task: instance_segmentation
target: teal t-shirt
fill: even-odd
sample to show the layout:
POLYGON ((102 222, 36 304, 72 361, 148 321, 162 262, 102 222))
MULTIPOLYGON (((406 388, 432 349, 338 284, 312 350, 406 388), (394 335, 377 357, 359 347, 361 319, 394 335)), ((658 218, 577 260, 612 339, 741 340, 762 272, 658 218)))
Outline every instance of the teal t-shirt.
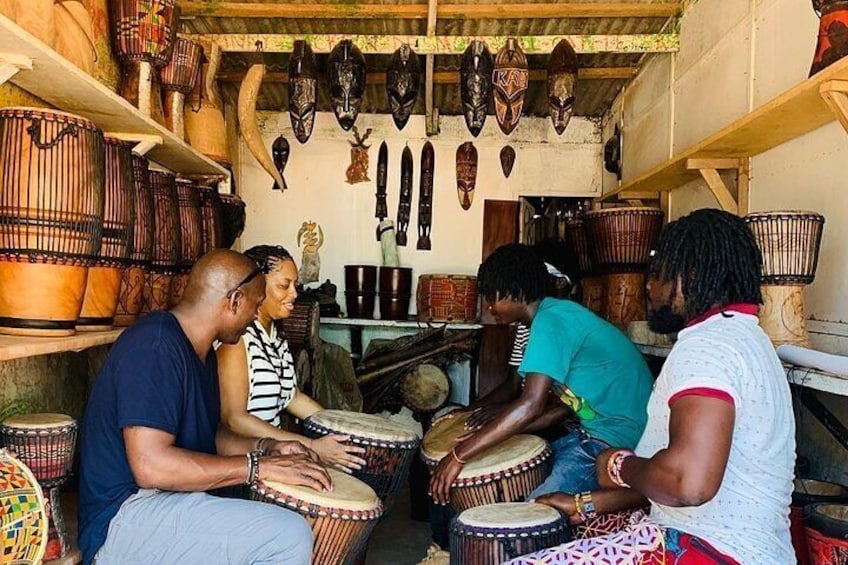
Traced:
POLYGON ((522 378, 531 373, 537 373, 552 379, 552 389, 565 404, 572 408, 580 420, 583 427, 591 436, 616 447, 634 449, 642 434, 647 420, 647 402, 653 386, 653 378, 641 354, 627 337, 613 325, 576 302, 545 297, 540 304, 530 328, 530 336, 523 360, 518 370, 522 378))

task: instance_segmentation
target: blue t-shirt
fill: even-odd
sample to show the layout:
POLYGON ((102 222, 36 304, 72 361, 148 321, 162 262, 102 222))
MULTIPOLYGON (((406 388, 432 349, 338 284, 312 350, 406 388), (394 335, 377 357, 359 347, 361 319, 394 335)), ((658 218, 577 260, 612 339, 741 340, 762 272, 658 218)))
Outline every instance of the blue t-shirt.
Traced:
POLYGON ((214 454, 220 407, 216 358, 211 350, 205 362, 200 359, 175 317, 168 312, 153 312, 124 331, 112 348, 92 388, 82 427, 79 493, 79 546, 83 553, 84 563, 89 564, 106 539, 109 524, 123 502, 139 489, 128 462, 122 431, 126 426, 140 426, 162 430, 176 436, 175 446, 189 450, 214 454))
POLYGON ((613 325, 573 301, 545 298, 540 304, 530 328, 530 337, 518 373, 523 377, 530 373, 537 373, 552 379, 553 390, 565 404, 572 408, 580 420, 582 426, 590 435, 615 447, 634 448, 641 436, 647 421, 647 402, 653 386, 653 378, 641 354, 627 337, 613 325))

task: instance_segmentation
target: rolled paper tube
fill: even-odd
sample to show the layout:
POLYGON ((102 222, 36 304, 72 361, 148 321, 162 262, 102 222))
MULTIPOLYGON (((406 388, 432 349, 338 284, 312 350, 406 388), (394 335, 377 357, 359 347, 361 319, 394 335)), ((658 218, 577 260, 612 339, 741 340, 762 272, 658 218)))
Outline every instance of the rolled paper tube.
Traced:
POLYGON ((399 267, 399 260, 396 240, 395 235, 394 222, 391 220, 383 220, 379 225, 378 230, 379 238, 381 245, 383 261, 382 265, 388 267, 399 267))

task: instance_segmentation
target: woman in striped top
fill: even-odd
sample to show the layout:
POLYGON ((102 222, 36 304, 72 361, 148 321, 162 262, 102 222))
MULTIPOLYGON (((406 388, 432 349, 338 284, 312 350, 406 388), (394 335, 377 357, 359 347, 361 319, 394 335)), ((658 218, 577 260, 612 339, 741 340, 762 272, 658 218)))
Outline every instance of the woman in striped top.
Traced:
POLYGON ((297 293, 298 270, 293 258, 284 247, 261 245, 248 250, 244 253, 256 262, 265 274, 266 296, 258 311, 258 317, 247 330, 239 343, 232 345, 222 345, 217 351, 221 398, 222 421, 235 432, 251 437, 271 437, 281 440, 295 440, 314 450, 323 462, 347 471, 358 469, 366 462, 358 455, 364 452, 363 448, 343 444, 349 437, 342 435, 332 435, 317 439, 311 439, 279 428, 284 411, 300 419, 304 419, 323 409, 316 401, 298 390, 294 363, 285 337, 278 334, 274 321, 290 316, 297 293))

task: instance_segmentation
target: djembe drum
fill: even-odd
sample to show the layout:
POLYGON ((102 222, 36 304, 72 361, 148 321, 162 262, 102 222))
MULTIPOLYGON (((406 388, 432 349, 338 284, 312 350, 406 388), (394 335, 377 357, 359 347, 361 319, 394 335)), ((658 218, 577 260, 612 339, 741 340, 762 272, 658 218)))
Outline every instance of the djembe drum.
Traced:
POLYGON ((652 250, 657 243, 662 226, 664 214, 661 209, 642 207, 632 207, 590 211, 585 214, 584 226, 593 262, 599 273, 603 275, 606 294, 605 317, 613 324, 625 331, 630 321, 645 320, 647 315, 645 288, 645 270, 652 250))
POLYGON ((556 509, 542 504, 518 502, 489 504, 464 510, 451 526, 450 537, 450 565, 498 565, 510 559, 564 543, 569 540, 569 531, 567 522, 556 509))
POLYGON ((412 278, 412 268, 380 266, 378 270, 379 291, 378 296, 380 311, 380 318, 384 320, 407 320, 411 296, 412 278))
POLYGON ((132 243, 127 267, 123 270, 114 324, 118 326, 128 326, 135 322, 144 305, 144 290, 145 278, 153 256, 155 213, 153 195, 148 182, 149 176, 148 159, 133 153, 132 158, 133 188, 132 192, 135 214, 135 222, 131 225, 132 243))
POLYGON ((437 466, 441 459, 451 451, 457 445, 457 438, 470 431, 465 426, 472 412, 459 409, 440 416, 437 412, 428 431, 424 435, 421 448, 421 458, 431 471, 437 466))
POLYGON ((79 425, 74 419, 67 415, 46 413, 21 415, 9 418, 0 424, 0 441, 5 448, 15 453, 20 460, 30 468, 41 487, 47 490, 45 498, 46 508, 49 522, 47 547, 45 554, 45 560, 58 558, 68 552, 70 546, 60 502, 59 488, 70 476, 79 425))
POLYGON ((232 194, 220 194, 222 206, 222 227, 223 239, 221 247, 229 249, 244 230, 246 218, 245 203, 238 195, 232 194))
POLYGON ((299 353, 304 350, 313 351, 320 342, 319 332, 320 326, 320 305, 317 299, 299 295, 294 302, 293 309, 288 317, 276 321, 278 332, 285 337, 293 357, 296 359, 299 353))
POLYGON ((187 285, 189 274, 194 263, 198 260, 202 253, 203 243, 203 227, 199 195, 193 182, 186 179, 177 179, 176 184, 177 198, 179 214, 179 226, 181 247, 179 269, 172 279, 169 307, 175 306, 181 299, 187 285))
POLYGON ((103 220, 104 176, 104 145, 102 133, 89 120, 63 112, 25 108, 0 109, 0 332, 19 335, 73 335, 85 291, 88 267, 92 265, 101 243, 103 220))
POLYGON ((585 307, 602 316, 606 315, 606 307, 607 295, 603 277, 599 276, 595 271, 584 227, 584 221, 581 217, 568 219, 566 225, 569 243, 578 259, 578 264, 580 271, 580 282, 582 293, 582 303, 585 307))
POLYGON ((40 565, 44 557, 48 536, 48 521, 42 489, 29 469, 9 452, 0 448, 0 540, 0 557, 3 563, 9 563, 21 565, 40 565))
POLYGON ((180 268, 181 241, 180 220, 176 184, 174 176, 165 172, 150 171, 148 180, 154 203, 154 222, 155 230, 152 262, 145 278, 143 312, 155 311, 168 309, 171 297, 171 281, 180 268))
POLYGON ((419 321, 474 322, 477 318, 477 276, 437 274, 419 275, 416 295, 417 309, 417 317, 419 321))
POLYGON ((403 403, 414 412, 421 414, 434 412, 444 405, 450 394, 450 382, 444 371, 438 366, 428 363, 422 363, 406 373, 400 379, 400 393, 403 403))
POLYGON ((333 434, 342 434, 350 436, 349 443, 366 448, 362 457, 367 463, 362 469, 353 472, 353 476, 358 478, 373 488, 382 501, 387 511, 392 508, 397 492, 406 481, 412 460, 420 445, 420 437, 414 429, 389 419, 374 415, 338 410, 323 410, 312 415, 303 422, 303 432, 307 437, 315 438, 333 434))
POLYGON ((312 562, 321 565, 337 565, 354 563, 359 554, 364 550, 371 532, 383 513, 381 503, 373 489, 361 481, 344 473, 327 468, 333 484, 333 491, 319 492, 311 488, 260 480, 254 488, 253 499, 275 504, 301 514, 312 528, 314 539, 312 562))
POLYGON ((203 53, 202 47, 199 43, 182 38, 177 38, 174 44, 170 61, 161 69, 161 85, 164 92, 164 117, 167 127, 181 139, 185 139, 185 130, 184 109, 186 97, 195 87, 199 78, 203 53))
POLYGON ((810 343, 807 329, 804 299, 804 286, 813 282, 817 266, 820 245, 825 217, 817 213, 800 211, 774 211, 748 214, 745 218, 760 248, 763 258, 762 287, 763 305, 759 313, 760 325, 776 346, 787 343, 808 347, 810 343))
POLYGON ((222 246, 223 238, 223 208, 220 196, 217 190, 216 186, 205 186, 198 184, 196 188, 199 196, 201 213, 202 231, 203 238, 201 255, 222 246))
POLYGON ((214 43, 202 41, 204 55, 200 73, 202 85, 191 93, 188 100, 190 110, 184 113, 186 141, 199 152, 227 168, 231 166, 230 154, 227 142, 226 125, 222 109, 223 105, 216 81, 216 76, 222 57, 221 47, 214 43))
POLYGON ((136 223, 133 194, 132 144, 106 135, 105 142, 106 184, 102 243, 99 254, 89 269, 83 304, 76 326, 77 331, 99 331, 112 329, 119 299, 122 276, 127 265, 132 243, 132 232, 130 227, 136 223))
POLYGON ((344 265, 345 277, 345 302, 348 318, 373 319, 377 285, 377 267, 372 265, 344 265))
POLYGON ((114 48, 122 67, 120 94, 146 115, 165 125, 162 105, 159 69, 170 61, 177 34, 179 15, 175 0, 114 0, 109 3, 114 48))
POLYGON ((844 504, 824 503, 815 503, 806 507, 804 513, 805 531, 811 565, 840 565, 848 562, 848 505, 844 504))

